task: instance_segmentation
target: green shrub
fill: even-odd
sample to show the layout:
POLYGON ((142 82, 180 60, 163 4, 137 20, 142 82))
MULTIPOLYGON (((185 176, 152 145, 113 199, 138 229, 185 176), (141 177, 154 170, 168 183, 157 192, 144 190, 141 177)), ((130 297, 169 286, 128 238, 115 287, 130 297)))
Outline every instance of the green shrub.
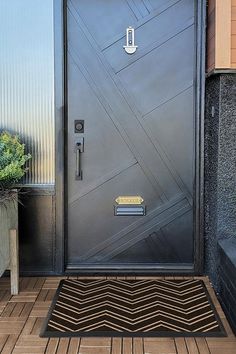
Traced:
POLYGON ((28 169, 25 167, 25 163, 31 158, 31 154, 25 154, 25 145, 21 143, 17 135, 12 135, 8 132, 4 131, 5 132, 0 133, 0 183, 1 189, 8 189, 13 187, 15 183, 17 183, 24 175, 28 169))

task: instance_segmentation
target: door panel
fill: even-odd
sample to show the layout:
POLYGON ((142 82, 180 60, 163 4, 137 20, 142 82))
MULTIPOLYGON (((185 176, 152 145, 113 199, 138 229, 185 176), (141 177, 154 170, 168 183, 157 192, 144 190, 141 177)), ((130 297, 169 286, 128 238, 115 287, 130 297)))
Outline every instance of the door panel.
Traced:
POLYGON ((190 27, 165 43, 160 47, 155 49, 147 55, 141 58, 124 69, 117 74, 130 96, 132 95, 134 99, 134 104, 143 117, 144 116, 159 106, 168 101, 193 84, 193 46, 192 39, 194 34, 193 31, 193 27, 190 27), (186 44, 187 42, 189 51, 186 51, 186 44), (156 66, 158 66, 158 72, 156 73, 156 66), (155 77, 153 74, 153 69, 155 72, 155 77))
POLYGON ((68 2, 67 17, 68 47, 67 54, 68 100, 67 177, 68 211, 67 264, 68 268, 95 268, 104 267, 108 269, 117 265, 121 268, 127 269, 141 264, 146 267, 191 265, 193 261, 193 214, 192 203, 194 172, 194 104, 195 72, 194 67, 195 45, 194 0, 173 1, 127 0, 72 0, 68 2), (142 195, 146 209, 146 216, 114 216, 115 198, 123 195, 142 195), (135 39, 138 49, 134 55, 128 55, 123 48, 126 40, 125 31, 128 26, 135 27, 135 39), (84 152, 80 155, 84 179, 77 181, 75 177, 76 161, 76 144, 80 137, 84 137, 84 152), (74 133, 74 120, 84 119, 84 134, 74 133))
POLYGON ((124 23, 128 23, 131 25, 137 21, 135 14, 130 7, 128 2, 125 0, 113 0, 105 1, 102 3, 96 0, 73 0, 69 6, 72 15, 79 16, 82 21, 89 31, 100 48, 102 49, 108 42, 113 41, 113 39, 117 34, 122 33, 123 35, 124 27, 124 23), (74 11, 77 11, 76 15, 74 11))
POLYGON ((173 167, 172 171, 175 175, 176 179, 181 180, 182 184, 182 189, 186 189, 186 193, 192 195, 194 172, 193 166, 194 158, 193 134, 194 130, 194 120, 188 118, 193 116, 193 102, 194 88, 191 86, 164 104, 159 106, 144 117, 144 125, 146 130, 150 132, 150 135, 153 140, 155 145, 158 150, 162 149, 166 157, 171 161, 170 163, 173 167))
MULTIPOLYGON (((125 40, 125 34, 123 30, 119 37, 109 43, 110 45, 103 49, 104 55, 115 72, 116 73, 133 63, 155 49, 165 44, 169 40, 179 34, 190 26, 192 26, 194 22, 193 13, 193 8, 194 2, 187 0, 177 1, 176 6, 166 6, 165 11, 161 12, 157 11, 152 11, 150 15, 139 21, 138 20, 134 26, 135 30, 135 36, 138 40, 139 47, 134 56, 125 54, 125 51, 121 52, 120 49, 123 45, 125 40)), ((184 54, 192 54, 189 50, 189 53, 184 54)), ((161 64, 157 60, 156 63, 161 64)))
MULTIPOLYGON (((78 67, 74 62, 70 56, 68 59, 69 69, 68 76, 72 78, 76 76, 77 80, 73 80, 73 86, 71 86, 71 93, 69 99, 70 120, 68 122, 68 131, 74 132, 74 120, 81 118, 85 119, 85 142, 86 150, 83 156, 83 165, 87 167, 83 171, 84 176, 78 187, 78 182, 75 178, 75 169, 74 154, 68 154, 68 177, 70 182, 69 191, 69 202, 75 200, 121 172, 125 169, 136 163, 136 160, 123 139, 121 134, 117 134, 117 130, 105 108, 100 101, 99 97, 94 92, 78 67), (112 145, 112 149, 108 147, 112 145)), ((70 152, 74 150, 78 135, 69 140, 70 144, 68 147, 70 152)))

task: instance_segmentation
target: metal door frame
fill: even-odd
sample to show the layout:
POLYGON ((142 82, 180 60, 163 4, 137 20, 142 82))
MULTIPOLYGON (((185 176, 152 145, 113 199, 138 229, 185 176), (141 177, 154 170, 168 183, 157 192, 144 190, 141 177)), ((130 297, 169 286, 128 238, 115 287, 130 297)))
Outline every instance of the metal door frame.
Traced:
MULTIPOLYGON (((56 238, 54 254, 55 256, 55 274, 62 274, 67 273, 66 268, 66 242, 67 232, 66 228, 67 212, 65 207, 67 198, 66 179, 66 172, 67 166, 66 162, 67 130, 67 75, 66 71, 67 65, 67 60, 66 56, 67 48, 67 21, 66 16, 67 0, 54 0, 54 60, 55 118, 55 139, 56 143, 55 148, 56 152, 55 165, 56 176, 55 180, 56 198, 56 238)), ((195 50, 196 82, 195 105, 195 129, 196 133, 195 138, 195 168, 194 201, 193 207, 194 213, 194 258, 193 269, 187 270, 180 267, 169 270, 158 267, 151 269, 125 270, 120 267, 113 270, 102 269, 98 272, 105 273, 133 273, 135 272, 147 274, 167 273, 190 274, 202 274, 204 267, 204 105, 205 83, 205 44, 206 12, 206 0, 201 1, 195 0, 196 25, 195 38, 196 43, 195 50)), ((85 273, 85 271, 77 270, 77 273, 85 273)), ((86 272, 92 274, 89 268, 86 272)), ((70 269, 69 273, 73 273, 70 269)))

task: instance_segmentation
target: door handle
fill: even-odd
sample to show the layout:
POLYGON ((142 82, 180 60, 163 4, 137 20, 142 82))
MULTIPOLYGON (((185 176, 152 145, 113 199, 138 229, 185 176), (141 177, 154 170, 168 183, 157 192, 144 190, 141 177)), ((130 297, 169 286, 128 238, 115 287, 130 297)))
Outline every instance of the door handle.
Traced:
POLYGON ((76 154, 76 168, 75 179, 78 180, 82 180, 83 178, 82 168, 81 165, 82 160, 81 159, 81 154, 84 150, 84 140, 82 137, 80 140, 76 142, 75 152, 76 154))

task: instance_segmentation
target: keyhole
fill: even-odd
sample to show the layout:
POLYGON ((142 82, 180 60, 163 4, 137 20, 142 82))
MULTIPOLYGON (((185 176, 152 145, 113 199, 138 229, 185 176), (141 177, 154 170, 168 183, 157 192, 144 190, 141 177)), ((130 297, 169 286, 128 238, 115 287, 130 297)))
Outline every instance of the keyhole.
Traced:
POLYGON ((79 122, 79 123, 76 124, 75 127, 77 131, 81 131, 83 128, 83 124, 79 122))

